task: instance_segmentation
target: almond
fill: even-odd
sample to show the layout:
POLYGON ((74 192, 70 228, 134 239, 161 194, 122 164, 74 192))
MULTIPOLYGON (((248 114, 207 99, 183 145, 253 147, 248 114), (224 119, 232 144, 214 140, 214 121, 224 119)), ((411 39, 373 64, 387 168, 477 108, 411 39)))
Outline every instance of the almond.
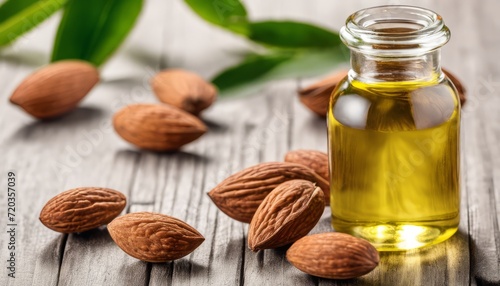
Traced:
POLYGON ((327 181, 310 169, 302 165, 293 163, 283 162, 270 162, 259 164, 245 169, 232 175, 220 183, 213 189, 208 194, 217 207, 227 215, 232 218, 245 223, 250 223, 254 214, 261 203, 270 192, 279 185, 284 182, 295 179, 301 179, 310 181, 317 184, 323 191, 325 195, 325 202, 329 205, 329 185, 327 181))
POLYGON ((82 187, 69 190, 59 194, 47 202, 40 214, 40 221, 47 227, 55 231, 63 233, 68 233, 83 232, 107 224, 120 214, 126 204, 126 197, 121 193, 111 189, 95 187, 82 187))
POLYGON ((204 123, 194 116, 177 108, 168 105, 142 104, 136 104, 127 106, 116 113, 113 119, 113 124, 116 131, 122 138, 138 147, 155 151, 166 151, 179 149, 182 146, 193 141, 201 136, 206 132, 207 128, 204 123))
POLYGON ((249 248, 253 251, 281 247, 292 243, 309 233, 314 227, 322 216, 325 204, 324 199, 324 194, 322 190, 309 181, 303 180, 291 180, 281 184, 268 194, 260 205, 252 219, 249 230, 248 237, 248 242, 249 248))
POLYGON ((39 119, 47 119, 61 116, 75 109, 78 104, 99 80, 99 75, 97 69, 87 62, 72 60, 67 60, 54 63, 40 69, 27 77, 16 89, 10 98, 11 102, 23 108, 26 112, 39 119))
POLYGON ((367 241, 347 234, 333 232, 327 233, 316 234, 304 237, 295 242, 287 251, 286 256, 290 263, 300 270, 311 275, 331 279, 348 279, 358 277, 366 274, 373 270, 379 263, 379 255, 376 249, 367 241))
POLYGON ((170 69, 158 73, 151 81, 152 89, 160 101, 174 106, 184 110, 192 114, 197 115, 203 110, 207 108, 216 100, 217 90, 214 85, 206 81, 198 75, 192 72, 180 69, 170 69))
POLYGON ((113 220, 108 226, 109 233, 117 245, 125 252, 131 256, 143 261, 150 262, 165 262, 181 258, 187 255, 196 249, 204 241, 204 237, 194 228, 181 220, 162 214, 146 212, 139 212, 125 215, 113 220))
POLYGON ((448 77, 455 87, 456 88, 460 99, 461 105, 464 105, 466 101, 466 90, 462 83, 461 82, 456 76, 449 71, 443 68, 442 69, 442 70, 447 77, 448 77))
POLYGON ((340 81, 347 76, 347 70, 342 70, 315 83, 299 91, 299 98, 302 103, 312 111, 318 115, 322 117, 326 117, 328 111, 329 105, 330 97, 333 91, 340 81))
POLYGON ((326 180, 329 181, 329 167, 328 163, 329 161, 327 153, 322 152, 314 150, 307 150, 302 149, 298 150, 290 151, 285 155, 284 161, 294 163, 301 164, 312 169, 326 180))

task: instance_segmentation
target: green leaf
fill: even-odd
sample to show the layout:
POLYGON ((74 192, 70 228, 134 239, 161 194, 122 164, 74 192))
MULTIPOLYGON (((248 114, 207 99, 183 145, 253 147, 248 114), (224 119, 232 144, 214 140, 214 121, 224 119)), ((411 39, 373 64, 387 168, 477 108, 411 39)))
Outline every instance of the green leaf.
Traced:
POLYGON ((142 8, 143 0, 69 0, 65 8, 63 16, 57 32, 52 55, 52 62, 65 59, 79 59, 88 61, 98 66, 105 62, 121 44, 134 25, 142 8))
POLYGON ((292 58, 292 54, 276 55, 256 55, 249 57, 241 63, 227 69, 215 77, 212 81, 218 88, 220 93, 235 87, 256 82, 260 79, 264 78, 267 73, 280 64, 292 58))
POLYGON ((332 48, 342 44, 338 34, 327 29, 316 26, 310 24, 290 21, 263 21, 261 22, 254 22, 249 24, 250 33, 249 38, 254 41, 264 44, 286 48, 332 48))
POLYGON ((0 46, 7 45, 48 18, 66 4, 67 0, 9 0, 0 5, 0 46))
POLYGON ((263 85, 269 81, 287 78, 317 76, 336 69, 339 65, 348 61, 349 57, 348 53, 344 48, 339 47, 326 50, 304 50, 292 52, 280 52, 272 54, 254 56, 235 66, 229 68, 217 75, 212 81, 218 88, 221 96, 244 95, 262 88, 263 85))
POLYGON ((211 23, 229 30, 233 32, 246 35, 248 32, 248 22, 246 9, 239 0, 185 0, 189 7, 202 18, 211 23))

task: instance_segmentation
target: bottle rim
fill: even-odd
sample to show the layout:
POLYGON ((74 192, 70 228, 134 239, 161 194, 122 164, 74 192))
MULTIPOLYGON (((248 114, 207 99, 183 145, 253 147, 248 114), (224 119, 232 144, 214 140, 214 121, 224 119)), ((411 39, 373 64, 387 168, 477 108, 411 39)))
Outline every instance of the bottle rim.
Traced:
POLYGON ((384 57, 400 57, 421 55, 430 52, 439 48, 446 44, 450 38, 451 34, 440 15, 430 10, 421 7, 401 5, 388 5, 369 8, 358 11, 348 17, 345 24, 340 31, 340 37, 344 44, 352 50, 361 52, 365 54, 384 57))

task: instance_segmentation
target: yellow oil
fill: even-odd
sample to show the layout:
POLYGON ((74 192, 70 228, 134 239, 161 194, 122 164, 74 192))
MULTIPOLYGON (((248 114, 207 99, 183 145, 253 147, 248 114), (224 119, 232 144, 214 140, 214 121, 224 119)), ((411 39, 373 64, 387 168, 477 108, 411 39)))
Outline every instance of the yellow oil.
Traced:
POLYGON ((455 90, 446 78, 427 82, 397 82, 367 83, 346 80, 333 92, 328 116, 329 150, 330 155, 332 224, 336 231, 348 233, 369 240, 379 251, 394 251, 412 249, 441 242, 452 236, 456 232, 459 222, 459 136, 460 106, 455 90))

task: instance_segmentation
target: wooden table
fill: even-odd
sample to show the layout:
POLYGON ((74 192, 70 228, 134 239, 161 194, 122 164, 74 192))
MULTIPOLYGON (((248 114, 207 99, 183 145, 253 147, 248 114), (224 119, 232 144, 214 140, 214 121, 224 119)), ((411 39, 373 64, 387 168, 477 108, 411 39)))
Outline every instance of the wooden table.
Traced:
MULTIPOLYGON (((313 22, 338 30, 351 12, 379 4, 412 4, 430 8, 442 14, 453 34, 451 42, 443 49, 443 63, 464 81, 469 92, 469 101, 463 110, 462 205, 460 231, 446 242, 423 250, 403 253, 383 253, 379 268, 362 278, 345 281, 330 281, 309 276, 292 267, 284 257, 285 249, 267 250, 256 254, 249 251, 246 245, 247 225, 232 220, 217 209, 205 194, 225 177, 243 168, 260 162, 281 160, 288 150, 303 148, 326 150, 325 123, 298 103, 296 88, 306 82, 293 79, 275 82, 249 97, 220 100, 202 115, 210 130, 207 134, 177 153, 160 154, 134 149, 115 134, 110 125, 111 115, 123 105, 139 102, 156 102, 147 81, 158 70, 169 67, 182 67, 210 77, 225 67, 240 61, 238 54, 249 47, 245 40, 203 22, 180 1, 148 0, 139 22, 116 56, 102 68, 102 81, 72 114, 51 122, 38 122, 7 102, 10 94, 26 75, 48 62, 51 46, 59 16, 51 19, 12 46, 0 51, 0 134, 1 166, 0 219, 3 229, 0 239, 0 285, 336 285, 500 285, 500 60, 500 5, 498 1, 315 1, 259 0, 245 1, 253 18, 288 18, 313 22), (205 241, 193 254, 174 262, 159 264, 144 263, 127 255, 114 244, 105 228, 80 234, 62 235, 45 228, 38 220, 39 212, 47 200, 64 190, 81 186, 98 186, 114 188, 125 193, 129 202, 126 212, 153 211, 171 215, 187 221, 205 236, 205 241), (7 277, 8 242, 6 204, 7 173, 13 169, 17 176, 17 266, 15 279, 7 277)), ((314 233, 331 231, 329 213, 327 208, 314 233)))

